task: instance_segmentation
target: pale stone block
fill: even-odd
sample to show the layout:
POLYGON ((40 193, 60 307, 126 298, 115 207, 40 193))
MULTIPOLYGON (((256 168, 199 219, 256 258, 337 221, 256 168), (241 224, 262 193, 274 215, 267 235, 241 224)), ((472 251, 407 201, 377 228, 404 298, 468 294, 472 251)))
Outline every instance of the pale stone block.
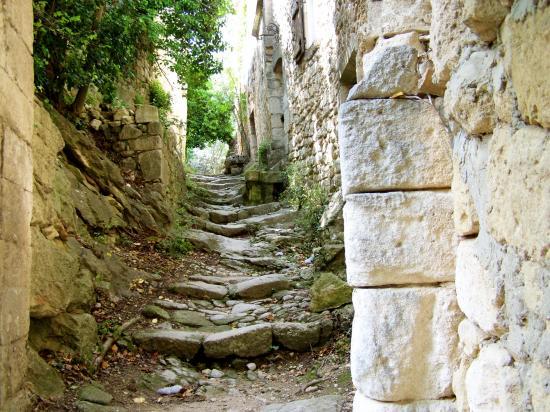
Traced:
POLYGON ((505 50, 505 57, 507 64, 507 71, 511 76, 520 112, 525 120, 533 124, 538 124, 546 128, 550 127, 550 75, 550 53, 548 53, 548 45, 550 41, 550 7, 540 7, 535 11, 531 13, 528 6, 524 7, 515 7, 502 26, 502 39, 505 50))
POLYGON ((472 53, 466 60, 462 62, 448 83, 444 98, 445 111, 447 115, 457 121, 467 133, 475 135, 491 133, 495 125, 495 109, 491 91, 492 79, 492 69, 495 63, 495 51, 481 51, 472 53))
POLYGON ((163 176, 164 170, 163 172, 164 165, 163 156, 161 150, 153 150, 151 151, 145 152, 138 155, 138 162, 140 166, 141 171, 145 180, 150 181, 161 179, 163 176))
POLYGON ((7 62, 6 66, 8 74, 13 78, 20 89, 29 100, 33 99, 34 93, 34 70, 33 59, 31 53, 31 49, 28 48, 24 40, 14 28, 10 25, 6 25, 5 28, 8 47, 7 52, 7 62))
POLYGON ((440 83, 445 84, 449 79, 457 64, 461 54, 461 50, 465 44, 472 44, 476 42, 477 38, 463 22, 463 4, 462 0, 431 0, 431 10, 430 45, 431 50, 430 57, 434 65, 434 72, 433 79, 435 83, 440 83))
POLYGON ((543 261, 550 257, 550 145, 550 131, 540 128, 532 126, 520 129, 513 134, 510 128, 502 127, 496 129, 490 144, 487 172, 488 201, 487 208, 487 231, 500 243, 511 245, 526 253, 534 261, 543 261))
POLYGON ((431 11, 429 0, 414 0, 410 1, 404 0, 388 0, 390 1, 370 2, 368 5, 367 22, 364 31, 373 37, 380 37, 384 36, 389 37, 396 34, 414 31, 421 32, 429 32, 431 11))
POLYGON ((455 230, 461 236, 467 236, 477 234, 479 231, 479 220, 473 199, 469 191, 468 185, 463 180, 459 169, 460 167, 458 159, 453 155, 453 174, 452 189, 454 210, 453 215, 455 230))
POLYGON ((30 224, 32 212, 32 193, 9 181, 4 178, 0 177, 0 209, 2 212, 0 215, 0 237, 5 240, 12 242, 22 247, 30 245, 30 224))
POLYGON ((476 356, 479 350, 480 344, 490 336, 478 327, 470 320, 466 318, 460 323, 458 328, 459 342, 459 349, 462 354, 468 357, 472 358, 476 356))
POLYGON ((497 344, 491 344, 481 349, 481 350, 478 358, 473 361, 466 374, 466 388, 469 406, 472 411, 481 412, 508 411, 519 411, 524 410, 520 405, 520 395, 521 381, 518 371, 513 365, 513 360, 509 353, 503 348, 497 344))
POLYGON ((2 332, 0 335, 0 345, 8 345, 15 340, 27 337, 29 326, 29 315, 28 311, 29 303, 29 290, 24 287, 3 287, 0 291, 0 301, 2 304, 2 309, 0 312, 0 329, 2 332))
POLYGON ((143 135, 143 132, 135 126, 133 125, 125 125, 120 133, 119 138, 121 140, 126 140, 135 139, 143 135))
POLYGON ((7 13, 6 16, 16 30, 23 39, 28 50, 29 56, 33 46, 33 3, 29 0, 6 0, 4 9, 7 13))
POLYGON ((33 118, 33 107, 31 98, 27 97, 17 85, 14 80, 10 78, 4 70, 0 70, 0 102, 9 102, 9 104, 0 104, 0 119, 5 120, 7 126, 8 126, 17 133, 17 135, 30 144, 32 138, 33 118))
POLYGON ((140 105, 136 107, 135 116, 135 121, 139 124, 144 123, 159 122, 159 114, 157 106, 147 105, 140 105))
POLYGON ((361 99, 390 97, 399 92, 411 95, 416 94, 418 90, 419 76, 417 69, 418 57, 418 53, 416 49, 408 45, 398 45, 394 46, 378 47, 363 56, 363 68, 364 78, 352 88, 348 96, 348 100, 356 100, 361 99))
POLYGON ((471 320, 487 333, 498 336, 505 332, 505 323, 503 307, 504 299, 504 286, 502 280, 496 277, 482 266, 477 255, 479 249, 477 240, 469 239, 461 241, 457 249, 456 277, 455 277, 457 296, 460 308, 466 315, 471 320))
POLYGON ((493 42, 497 37, 498 30, 500 25, 508 13, 509 9, 501 0, 464 0, 464 23, 485 42, 493 42))
POLYGON ((433 400, 410 402, 390 403, 392 402, 382 402, 363 396, 359 390, 354 395, 353 410, 357 412, 455 412, 457 411, 454 400, 433 400))
POLYGON ((550 404, 550 394, 548 390, 548 382, 550 382, 550 371, 548 367, 542 363, 535 361, 531 367, 529 380, 525 385, 529 387, 531 396, 531 403, 534 411, 544 411, 550 404))
POLYGON ((349 284, 355 287, 416 283, 428 283, 452 281, 454 279, 456 242, 452 225, 452 196, 450 192, 438 191, 416 191, 351 195, 347 196, 344 211, 347 275, 349 284))
POLYGON ((462 356, 461 357, 460 363, 453 373, 452 386, 453 392, 456 398, 455 403, 456 408, 457 412, 470 412, 468 405, 466 386, 465 382, 466 380, 466 374, 469 367, 471 365, 472 359, 468 357, 462 356))
POLYGON ((147 151, 157 149, 162 149, 162 140, 160 136, 147 136, 147 137, 135 139, 129 141, 129 149, 135 151, 141 152, 142 151, 147 151))
POLYGON ((358 390, 367 397, 383 401, 408 401, 445 398, 451 396, 452 373, 458 361, 457 342, 458 344, 457 327, 463 316, 457 304, 454 287, 409 287, 386 289, 355 289, 353 299, 355 312, 351 346, 351 366, 353 381, 358 390))
MULTIPOLYGON (((0 380, 0 407, 4 408, 3 403, 10 398, 14 398, 21 389, 24 381, 27 366, 26 351, 26 337, 21 339, 15 340, 6 345, 0 345, 0 377, 3 377, 0 380)), ((4 411, 20 411, 15 409, 1 409, 4 411)), ((0 336, 4 333, 1 329, 0 336)))
POLYGON ((450 139, 435 108, 426 101, 414 101, 394 99, 348 101, 340 107, 338 132, 340 145, 343 196, 353 193, 402 189, 441 188, 450 187, 452 178, 452 166, 450 144, 450 139))
POLYGON ((2 141, 2 153, 4 178, 9 180, 19 186, 28 191, 32 191, 33 185, 33 164, 31 148, 25 141, 19 138, 11 128, 5 126, 3 129, 4 135, 2 141))

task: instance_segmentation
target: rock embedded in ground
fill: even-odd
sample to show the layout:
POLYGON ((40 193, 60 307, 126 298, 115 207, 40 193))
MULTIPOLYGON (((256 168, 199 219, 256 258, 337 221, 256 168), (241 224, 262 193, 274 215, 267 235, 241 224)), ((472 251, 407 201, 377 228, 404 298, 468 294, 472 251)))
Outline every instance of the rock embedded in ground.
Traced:
POLYGON ((286 323, 275 323, 272 325, 273 329, 273 334, 274 340, 286 348, 291 350, 300 351, 308 351, 320 341, 320 324, 316 322, 310 323, 284 322, 286 323))
POLYGON ((179 310, 173 312, 171 317, 172 321, 184 325, 196 327, 213 326, 215 325, 207 319, 204 314, 198 312, 187 310, 179 310))
POLYGON ((192 359, 196 355, 200 349, 203 338, 202 334, 198 333, 174 330, 145 330, 137 332, 133 335, 133 339, 145 350, 178 356, 188 359, 192 359))
POLYGON ((267 353, 271 350, 272 340, 272 334, 271 325, 262 324, 260 325, 255 325, 213 334, 206 337, 203 344, 204 352, 205 356, 211 358, 223 358, 228 356, 251 357, 259 356, 267 353))
POLYGON ((81 412, 126 412, 127 410, 126 408, 118 406, 107 406, 94 403, 85 401, 77 401, 75 404, 78 411, 81 412))
POLYGON ((218 285, 209 284, 205 282, 197 281, 192 281, 188 282, 177 283, 170 286, 169 290, 175 293, 191 297, 197 298, 218 299, 222 299, 227 295, 228 291, 224 286, 218 285))
POLYGON ((210 317, 210 321, 216 325, 227 325, 240 320, 241 319, 246 316, 243 314, 235 315, 231 315, 227 314, 229 315, 214 315, 210 317))
POLYGON ((235 305, 234 305, 231 310, 232 315, 233 314, 242 314, 250 312, 258 309, 262 309, 261 305, 246 303, 240 303, 235 305))
POLYGON ((86 384, 80 388, 78 395, 79 399, 83 401, 86 401, 102 405, 106 405, 110 404, 113 399, 112 395, 106 392, 97 386, 92 384, 86 384))
POLYGON ((28 349, 27 354, 28 363, 27 368, 27 377, 30 384, 31 393, 38 395, 43 398, 55 399, 63 397, 65 386, 63 380, 57 370, 48 364, 37 352, 32 349, 28 349))
POLYGON ((290 286, 290 282, 285 276, 277 274, 270 275, 266 275, 254 278, 247 281, 236 283, 232 288, 232 293, 236 296, 243 298, 252 299, 263 298, 272 295, 274 291, 286 289, 290 286))
POLYGON ((165 310, 155 305, 146 305, 142 310, 142 314, 144 317, 151 318, 158 318, 168 320, 170 319, 170 314, 165 310))
POLYGON ((161 307, 165 309, 176 310, 185 310, 189 308, 187 304, 165 300, 158 299, 158 300, 153 301, 154 305, 161 307))
POLYGON ((329 395, 320 397, 296 401, 285 404, 274 404, 264 407, 260 412, 303 412, 307 411, 324 412, 341 412, 345 401, 344 397, 335 395, 329 395))
POLYGON ((311 294, 310 310, 314 312, 321 312, 328 309, 337 308, 343 305, 350 303, 352 298, 352 290, 344 281, 334 274, 326 272, 328 273, 322 273, 315 281, 310 290, 311 294))

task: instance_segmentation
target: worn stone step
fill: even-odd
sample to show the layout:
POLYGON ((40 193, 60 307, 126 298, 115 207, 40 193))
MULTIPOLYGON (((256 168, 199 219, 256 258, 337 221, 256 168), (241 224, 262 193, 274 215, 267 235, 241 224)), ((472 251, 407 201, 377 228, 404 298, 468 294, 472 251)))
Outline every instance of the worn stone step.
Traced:
POLYGON ((222 254, 234 254, 238 256, 243 256, 256 257, 260 255, 261 250, 259 245, 253 244, 247 239, 239 239, 231 238, 203 231, 191 229, 186 232, 186 238, 195 246, 201 249, 213 251, 222 254))
POLYGON ((232 296, 236 296, 247 299, 255 299, 264 298, 270 296, 276 291, 288 289, 290 286, 290 282, 284 275, 276 274, 271 274, 257 277, 241 282, 229 286, 230 293, 232 296))
POLYGON ((342 411, 345 403, 345 398, 337 395, 327 395, 316 398, 313 398, 295 401, 287 403, 281 403, 269 405, 263 408, 260 412, 303 412, 307 411, 324 412, 338 412, 342 411))
POLYGON ((208 320, 204 314, 197 311, 187 310, 179 310, 171 313, 170 316, 172 321, 184 325, 194 327, 215 326, 212 322, 208 320))
POLYGON ((197 275, 191 275, 188 280, 195 281, 199 281, 217 285, 225 285, 237 283, 250 279, 250 276, 219 276, 197 275))
POLYGON ((175 355, 189 360, 196 356, 200 349, 204 338, 204 334, 184 331, 158 329, 160 330, 145 330, 139 331, 133 334, 134 341, 144 349, 148 351, 152 351, 167 354, 175 355))
POLYGON ((205 356, 211 358, 223 358, 231 356, 246 357, 254 357, 266 354, 271 350, 272 342, 272 326, 268 324, 262 325, 255 325, 224 332, 212 334, 206 337, 203 343, 203 347, 205 356))
POLYGON ((270 225, 284 223, 288 223, 293 222, 298 212, 292 209, 286 208, 270 214, 262 215, 255 216, 244 219, 238 221, 239 224, 256 225, 270 225))
POLYGON ((228 289, 225 287, 220 285, 216 285, 200 281, 191 281, 189 282, 182 282, 171 285, 168 289, 172 292, 182 295, 192 297, 198 298, 215 299, 221 299, 225 297, 228 293, 228 289))

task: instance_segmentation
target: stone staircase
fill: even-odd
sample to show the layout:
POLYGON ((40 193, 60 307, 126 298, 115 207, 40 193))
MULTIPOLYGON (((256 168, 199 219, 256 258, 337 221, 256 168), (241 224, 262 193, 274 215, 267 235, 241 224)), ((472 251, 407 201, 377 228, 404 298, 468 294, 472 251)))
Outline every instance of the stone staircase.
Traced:
POLYGON ((243 177, 227 176, 191 176, 199 188, 200 198, 186 208, 196 219, 198 229, 189 230, 187 238, 198 248, 221 254, 220 264, 213 267, 202 266, 196 275, 167 286, 162 293, 164 297, 143 308, 143 317, 158 319, 154 327, 133 332, 133 340, 145 350, 178 357, 189 361, 193 359, 249 358, 265 355, 277 348, 283 348, 293 351, 307 351, 329 339, 333 329, 333 322, 330 315, 309 312, 309 291, 303 284, 303 272, 309 270, 286 259, 281 244, 299 240, 292 229, 295 211, 283 207, 277 202, 255 206, 243 206, 244 182, 243 177))

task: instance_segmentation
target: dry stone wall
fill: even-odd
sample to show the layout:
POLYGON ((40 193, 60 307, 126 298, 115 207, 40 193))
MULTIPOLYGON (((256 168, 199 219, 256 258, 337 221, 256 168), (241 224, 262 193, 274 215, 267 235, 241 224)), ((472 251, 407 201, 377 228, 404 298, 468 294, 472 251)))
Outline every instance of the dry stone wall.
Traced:
POLYGON ((27 403, 23 386, 26 361, 25 349, 29 325, 29 296, 31 249, 30 225, 32 206, 32 154, 31 147, 33 120, 33 111, 32 102, 34 90, 33 83, 32 38, 33 34, 32 23, 32 2, 28 0, 2 0, 0 4, 0 259, 1 263, 0 276, 0 410, 7 411, 24 410, 27 403))
POLYGON ((550 9, 545 1, 414 0, 368 1, 364 25, 359 21, 357 83, 339 110, 339 131, 348 280, 354 288, 355 311, 351 354, 353 379, 357 389, 354 411, 544 411, 550 402, 550 349, 548 337, 550 206, 550 176, 548 104, 550 91, 549 27, 550 9))

